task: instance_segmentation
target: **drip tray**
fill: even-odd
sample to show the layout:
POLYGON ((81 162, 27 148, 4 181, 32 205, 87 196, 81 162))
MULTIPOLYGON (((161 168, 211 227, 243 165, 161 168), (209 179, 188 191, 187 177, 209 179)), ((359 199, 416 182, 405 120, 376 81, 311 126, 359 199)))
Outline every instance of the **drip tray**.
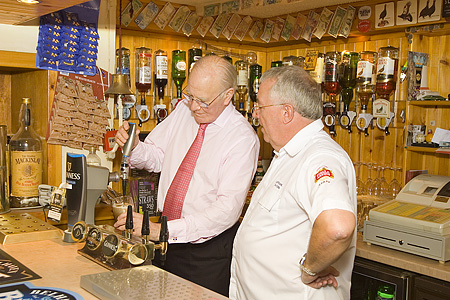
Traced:
POLYGON ((0 215, 0 242, 3 244, 11 244, 44 240, 56 238, 62 238, 62 231, 58 228, 47 223, 27 213, 13 212, 0 215))

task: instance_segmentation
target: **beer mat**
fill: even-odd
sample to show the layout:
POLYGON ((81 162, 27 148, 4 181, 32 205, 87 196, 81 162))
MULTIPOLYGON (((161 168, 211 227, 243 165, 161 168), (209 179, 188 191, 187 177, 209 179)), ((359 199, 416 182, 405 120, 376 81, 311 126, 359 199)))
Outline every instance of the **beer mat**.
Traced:
POLYGON ((83 300, 83 297, 76 293, 75 292, 63 289, 51 287, 41 287, 35 286, 28 282, 23 282, 25 283, 12 284, 0 286, 0 299, 11 299, 34 300, 56 300, 60 299, 69 300, 83 300))
MULTIPOLYGON (((0 249, 0 285, 21 281, 25 281, 42 278, 41 277, 26 267, 14 258, 8 254, 4 251, 0 249)), ((2 298, 0 292, 0 300, 2 298)))

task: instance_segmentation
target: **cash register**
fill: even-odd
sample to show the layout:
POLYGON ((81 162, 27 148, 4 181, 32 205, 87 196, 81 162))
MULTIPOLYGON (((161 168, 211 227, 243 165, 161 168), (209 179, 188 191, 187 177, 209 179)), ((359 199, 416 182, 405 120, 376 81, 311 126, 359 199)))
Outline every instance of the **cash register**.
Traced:
POLYGON ((427 174, 423 174, 415 177, 405 185, 396 198, 373 209, 369 212, 369 220, 366 220, 364 225, 363 240, 370 244, 374 244, 414 254, 437 260, 442 263, 450 260, 450 177, 427 174))

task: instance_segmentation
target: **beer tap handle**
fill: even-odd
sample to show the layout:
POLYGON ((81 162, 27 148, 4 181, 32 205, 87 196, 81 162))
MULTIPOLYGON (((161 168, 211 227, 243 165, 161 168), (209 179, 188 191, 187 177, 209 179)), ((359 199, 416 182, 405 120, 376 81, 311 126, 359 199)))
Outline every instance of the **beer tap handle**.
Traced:
POLYGON ((166 260, 166 256, 168 245, 169 233, 167 223, 167 216, 162 216, 161 219, 160 239, 161 250, 160 248, 161 253, 160 260, 162 265, 163 265, 165 260, 166 260))
POLYGON ((126 238, 131 239, 133 230, 133 209, 131 205, 128 205, 127 209, 127 213, 125 227, 125 236, 126 238))
POLYGON ((143 217, 143 221, 141 230, 142 242, 145 244, 149 242, 148 238, 150 234, 149 219, 149 212, 148 210, 144 210, 143 217))

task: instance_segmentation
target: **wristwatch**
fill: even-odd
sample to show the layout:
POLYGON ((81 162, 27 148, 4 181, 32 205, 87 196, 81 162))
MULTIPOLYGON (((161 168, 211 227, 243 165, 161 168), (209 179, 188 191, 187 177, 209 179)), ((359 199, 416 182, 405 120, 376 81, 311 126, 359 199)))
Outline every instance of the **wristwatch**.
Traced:
POLYGON ((299 263, 300 265, 300 269, 308 275, 311 276, 316 276, 317 274, 317 273, 312 271, 306 267, 305 268, 304 263, 306 259, 306 252, 302 257, 299 263))

